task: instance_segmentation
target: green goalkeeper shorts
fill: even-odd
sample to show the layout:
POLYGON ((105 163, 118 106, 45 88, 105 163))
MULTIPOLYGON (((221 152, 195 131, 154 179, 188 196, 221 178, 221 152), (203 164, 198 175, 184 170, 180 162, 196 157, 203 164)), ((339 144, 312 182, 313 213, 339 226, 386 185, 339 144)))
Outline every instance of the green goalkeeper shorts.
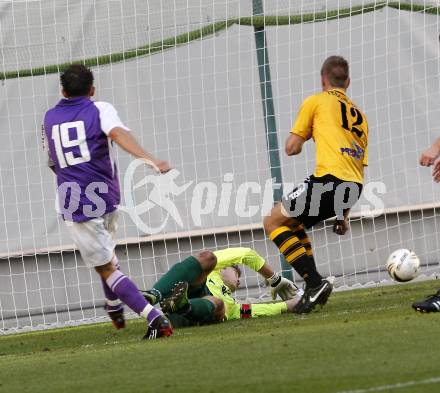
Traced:
POLYGON ((201 286, 196 288, 191 288, 191 286, 188 290, 188 298, 191 299, 197 298, 201 298, 205 296, 212 296, 212 294, 209 290, 205 281, 201 286))

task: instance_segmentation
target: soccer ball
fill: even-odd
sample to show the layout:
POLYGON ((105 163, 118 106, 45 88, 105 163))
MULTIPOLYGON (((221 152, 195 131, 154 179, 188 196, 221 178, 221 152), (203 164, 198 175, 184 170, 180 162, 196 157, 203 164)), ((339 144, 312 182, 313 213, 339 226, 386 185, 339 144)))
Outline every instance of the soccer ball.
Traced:
POLYGON ((416 254, 412 251, 405 249, 398 249, 392 253, 389 257, 387 261, 387 269, 390 276, 393 280, 400 282, 405 282, 409 281, 413 279, 418 275, 420 268, 420 261, 416 254))

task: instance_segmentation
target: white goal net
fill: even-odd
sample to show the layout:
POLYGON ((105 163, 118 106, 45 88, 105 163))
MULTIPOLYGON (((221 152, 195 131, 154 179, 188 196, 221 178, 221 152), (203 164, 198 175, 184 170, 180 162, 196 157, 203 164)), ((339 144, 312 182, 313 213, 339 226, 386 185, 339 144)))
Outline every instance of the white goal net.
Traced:
MULTIPOLYGON (((342 238, 332 233, 330 223, 319 225, 310 231, 318 268, 324 275, 336 275, 336 287, 354 287, 388 280, 384 264, 390 252, 398 248, 414 249, 421 259, 423 276, 435 275, 439 266, 439 188, 433 183, 429 169, 419 167, 418 158, 422 150, 430 145, 440 133, 440 89, 439 10, 437 2, 419 1, 227 1, 167 1, 115 0, 30 1, 0 1, 0 334, 20 330, 104 320, 103 295, 97 275, 83 264, 55 207, 55 180, 49 168, 40 133, 43 114, 60 99, 59 71, 71 62, 83 62, 93 70, 98 100, 111 102, 145 148, 171 163, 175 169, 167 179, 166 205, 149 196, 159 180, 145 168, 134 167, 130 158, 120 150, 118 156, 123 195, 116 253, 124 270, 141 288, 148 288, 175 262, 201 250, 241 246, 254 248, 278 269, 282 269, 278 251, 263 232, 262 219, 273 204, 273 179, 282 180, 284 193, 314 171, 314 144, 308 142, 302 154, 293 158, 284 155, 284 143, 303 98, 320 90, 319 68, 326 57, 337 54, 347 58, 351 67, 350 96, 366 114, 370 125, 369 158, 364 196, 352 211, 351 232, 342 238)), ((247 269, 238 298, 263 298, 267 292, 263 281, 247 269)))

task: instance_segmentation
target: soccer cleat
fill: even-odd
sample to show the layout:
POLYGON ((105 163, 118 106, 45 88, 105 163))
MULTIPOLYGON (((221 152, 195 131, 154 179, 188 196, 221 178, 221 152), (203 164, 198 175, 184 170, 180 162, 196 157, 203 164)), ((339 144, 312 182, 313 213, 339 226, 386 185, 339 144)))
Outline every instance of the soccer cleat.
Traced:
POLYGON ((107 310, 109 316, 112 322, 114 327, 119 330, 125 328, 125 320, 124 315, 122 307, 120 310, 112 311, 107 310))
POLYGON ((425 299, 421 301, 412 304, 412 308, 415 310, 423 313, 438 312, 440 311, 440 288, 436 293, 429 296, 425 299))
POLYGON ((332 290, 333 290, 334 283, 335 279, 335 276, 329 276, 328 278, 327 276, 325 280, 329 282, 330 283, 332 288, 328 296, 322 297, 321 296, 317 303, 318 304, 322 306, 324 306, 327 302, 332 290))
POLYGON ((310 313, 314 308, 316 304, 325 305, 333 289, 333 286, 330 280, 326 279, 323 279, 320 285, 316 287, 312 288, 306 286, 304 293, 297 305, 295 307, 293 312, 300 314, 310 313))
POLYGON ((175 285, 171 293, 171 295, 163 299, 160 303, 163 312, 167 314, 176 313, 187 314, 190 310, 190 303, 188 297, 188 282, 179 282, 175 284, 175 285))
POLYGON ((168 319, 164 315, 160 315, 154 319, 152 323, 148 327, 147 331, 143 339, 146 340, 151 340, 163 337, 168 337, 172 335, 173 331, 172 325, 168 319))

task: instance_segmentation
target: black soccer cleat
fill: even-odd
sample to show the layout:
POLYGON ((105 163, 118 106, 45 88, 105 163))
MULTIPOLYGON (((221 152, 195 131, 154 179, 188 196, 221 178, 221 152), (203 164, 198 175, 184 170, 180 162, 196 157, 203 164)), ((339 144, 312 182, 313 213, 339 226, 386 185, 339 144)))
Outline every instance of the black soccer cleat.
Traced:
POLYGON ((415 310, 423 313, 438 312, 440 311, 440 288, 436 293, 429 296, 425 299, 421 301, 412 304, 412 308, 415 310))
POLYGON ((335 276, 330 276, 325 278, 325 280, 329 282, 331 286, 331 289, 327 296, 320 297, 318 300, 317 304, 321 305, 323 307, 327 302, 330 295, 332 291, 334 286, 335 276))
POLYGON ((333 289, 332 283, 327 279, 323 279, 320 285, 316 287, 312 288, 306 286, 304 293, 297 305, 295 307, 293 312, 300 314, 310 313, 318 303, 322 306, 326 304, 329 297, 333 289))
POLYGON ((147 331, 143 339, 146 340, 151 340, 163 337, 168 337, 173 334, 173 330, 172 326, 170 322, 164 315, 160 315, 154 319, 152 323, 148 327, 147 331))
POLYGON ((179 282, 175 284, 175 285, 170 295, 162 300, 160 304, 162 311, 167 314, 175 313, 186 314, 190 311, 190 303, 188 297, 188 282, 179 282))
POLYGON ((123 309, 119 309, 121 310, 113 311, 108 311, 108 314, 111 320, 114 327, 119 330, 125 328, 125 320, 124 316, 123 309))

